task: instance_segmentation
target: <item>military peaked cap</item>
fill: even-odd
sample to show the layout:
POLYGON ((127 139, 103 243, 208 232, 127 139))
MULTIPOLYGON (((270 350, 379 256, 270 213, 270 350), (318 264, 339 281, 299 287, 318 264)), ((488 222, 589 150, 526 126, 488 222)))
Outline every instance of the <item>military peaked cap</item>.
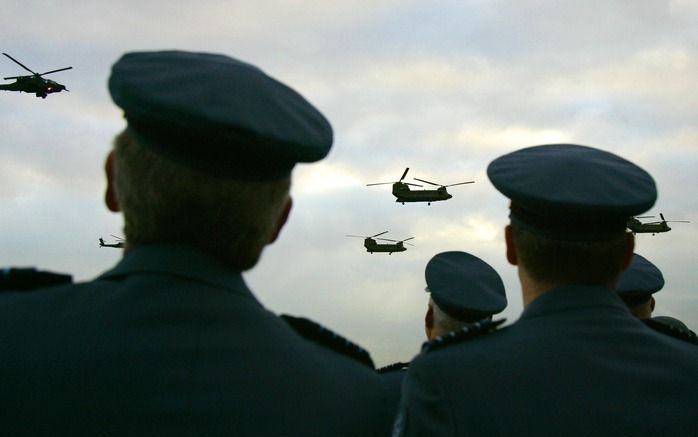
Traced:
POLYGON ((571 144, 552 144, 524 148, 497 158, 488 166, 487 173, 494 186, 502 193, 511 199, 511 221, 540 235, 563 240, 603 240, 618 234, 626 229, 628 218, 650 209, 658 197, 655 182, 646 171, 627 160, 609 152, 586 146, 571 144))
POLYGON ((484 318, 500 312, 507 306, 507 300, 504 285, 500 276, 491 266, 479 258, 466 252, 453 251, 436 254, 428 263, 425 270, 425 279, 433 300, 442 310, 452 317, 464 321, 472 321, 484 318))
POLYGON ((286 177, 297 162, 313 162, 324 158, 329 152, 333 139, 332 129, 326 118, 301 95, 289 87, 267 75, 257 67, 224 55, 178 51, 128 52, 113 65, 109 83, 109 89, 114 102, 123 109, 128 125, 128 130, 141 144, 174 161, 209 174, 243 180, 271 180, 286 177))

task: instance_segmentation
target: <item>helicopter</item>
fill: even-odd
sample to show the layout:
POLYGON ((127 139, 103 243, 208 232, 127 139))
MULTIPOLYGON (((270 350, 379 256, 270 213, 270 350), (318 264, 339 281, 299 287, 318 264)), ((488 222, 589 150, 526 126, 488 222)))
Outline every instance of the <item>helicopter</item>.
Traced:
POLYGON ((642 233, 652 233, 653 236, 657 233, 669 232, 672 229, 666 224, 670 222, 691 223, 688 221, 666 221, 662 213, 660 213, 661 221, 655 222, 643 223, 638 219, 647 218, 652 218, 655 216, 644 216, 630 217, 627 222, 627 227, 633 234, 642 233))
POLYGON ((364 238, 364 246, 369 253, 380 252, 386 252, 390 255, 394 252, 401 252, 406 251, 405 242, 414 238, 413 236, 399 241, 390 239, 380 238, 375 238, 381 235, 388 233, 388 230, 369 237, 365 236, 349 235, 345 235, 348 237, 353 237, 364 238), (393 243, 383 244, 379 244, 376 240, 388 241, 393 243))
POLYGON ((97 240, 99 240, 99 247, 124 248, 125 246, 125 242, 123 238, 112 235, 117 241, 114 243, 105 243, 105 241, 101 237, 97 240))
POLYGON ((46 98, 48 94, 64 91, 68 91, 65 86, 49 79, 45 79, 41 76, 70 69, 73 67, 67 67, 54 70, 39 74, 33 71, 6 53, 2 53, 7 57, 28 71, 32 73, 31 75, 8 77, 2 79, 9 80, 15 79, 15 83, 5 84, 0 84, 0 90, 15 91, 31 93, 35 93, 36 97, 46 98))
POLYGON ((423 179, 414 178, 415 180, 432 185, 437 186, 437 189, 412 190, 408 187, 412 186, 423 187, 421 185, 404 182, 403 181, 409 170, 409 166, 405 170, 401 178, 397 182, 374 183, 365 185, 370 186, 392 184, 392 194, 396 197, 396 201, 405 204, 405 202, 427 202, 429 206, 433 201, 441 201, 451 199, 452 195, 448 193, 446 188, 452 186, 474 183, 474 181, 469 181, 446 185, 437 184, 423 179))

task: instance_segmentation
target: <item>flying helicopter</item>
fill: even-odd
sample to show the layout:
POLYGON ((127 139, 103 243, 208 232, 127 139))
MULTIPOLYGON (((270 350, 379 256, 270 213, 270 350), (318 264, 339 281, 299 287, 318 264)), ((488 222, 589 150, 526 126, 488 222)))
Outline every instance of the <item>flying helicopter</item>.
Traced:
POLYGON ((112 235, 117 241, 114 243, 105 243, 105 241, 101 237, 97 240, 99 240, 99 247, 124 248, 125 246, 125 242, 123 238, 112 235))
POLYGON ((49 71, 40 74, 33 71, 6 53, 2 53, 7 57, 26 70, 32 73, 32 75, 27 75, 2 78, 6 80, 16 79, 14 83, 6 84, 0 84, 0 90, 15 91, 31 93, 35 93, 36 97, 46 98, 48 94, 64 91, 68 91, 64 85, 48 79, 41 76, 70 69, 73 67, 67 67, 49 71))
POLYGON ((648 218, 652 218, 656 216, 644 216, 630 217, 627 222, 627 227, 633 234, 642 233, 652 233, 653 236, 657 233, 669 232, 672 229, 666 224, 670 222, 689 223, 689 221, 666 221, 662 213, 660 213, 661 221, 654 222, 642 223, 639 219, 648 218))
POLYGON ((409 170, 409 166, 405 170, 402 176, 399 180, 394 182, 376 183, 366 184, 369 186, 392 184, 392 194, 396 197, 396 201, 405 204, 405 202, 427 202, 429 206, 431 202, 447 200, 453 197, 447 191, 447 187, 466 184, 474 183, 474 181, 469 181, 446 185, 437 184, 423 179, 414 178, 415 180, 439 187, 436 189, 410 190, 410 186, 422 187, 422 185, 414 184, 403 181, 409 170))
POLYGON ((369 253, 380 252, 386 252, 390 255, 394 252, 402 252, 408 250, 405 246, 405 242, 414 238, 413 236, 399 241, 390 239, 380 238, 375 238, 381 235, 388 233, 388 230, 369 237, 365 236, 349 235, 345 235, 348 237, 364 238, 364 246, 369 253), (388 241, 393 243, 381 244, 375 240, 388 241))

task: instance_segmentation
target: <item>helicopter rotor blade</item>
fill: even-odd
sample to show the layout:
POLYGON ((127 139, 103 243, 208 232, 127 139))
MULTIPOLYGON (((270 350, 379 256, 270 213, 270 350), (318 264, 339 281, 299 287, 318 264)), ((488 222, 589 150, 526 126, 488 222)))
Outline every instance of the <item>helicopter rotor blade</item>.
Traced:
POLYGON ((438 186, 442 186, 442 185, 428 181, 422 179, 416 178, 412 178, 421 182, 422 182, 433 185, 438 186))
POLYGON ((399 182, 403 182, 402 181, 405 177, 408 171, 409 171, 409 168, 410 167, 406 168, 403 174, 402 173, 402 177, 399 180, 399 182))
POLYGON ((665 221, 668 223, 690 223, 690 221, 680 221, 677 220, 673 221, 665 221))
POLYGON ((660 213, 660 216, 662 221, 666 221, 663 215, 663 213, 660 213))
POLYGON ((33 71, 18 61, 8 54, 7 53, 3 53, 3 55, 4 55, 22 67, 26 70, 30 72, 35 75, 37 74, 37 73, 33 71))
POLYGON ((651 218, 656 217, 652 215, 648 215, 646 216, 635 216, 633 217, 637 219, 646 218, 651 218))
POLYGON ((399 242, 396 240, 390 239, 380 238, 376 238, 376 240, 386 241, 393 242, 399 242))
POLYGON ((411 186, 422 187, 423 187, 422 185, 410 183, 404 183, 403 181, 403 184, 411 186))
POLYGON ((43 73, 39 74, 39 76, 41 76, 57 72, 68 70, 73 68, 72 65, 71 67, 67 67, 59 69, 53 70, 43 73))
POLYGON ((389 184, 393 184, 396 182, 387 182, 383 183, 376 183, 366 184, 366 186, 384 185, 389 184))
POLYGON ((384 231, 380 233, 374 235, 370 237, 366 237, 369 238, 374 238, 378 236, 382 235, 389 232, 389 231, 385 230, 387 231, 384 231))
POLYGON ((402 242, 403 242, 414 239, 416 237, 411 237, 407 238, 399 241, 402 242))
POLYGON ((465 182, 457 183, 453 184, 445 185, 445 187, 458 186, 456 185, 470 184, 476 182, 474 181, 469 181, 465 182))

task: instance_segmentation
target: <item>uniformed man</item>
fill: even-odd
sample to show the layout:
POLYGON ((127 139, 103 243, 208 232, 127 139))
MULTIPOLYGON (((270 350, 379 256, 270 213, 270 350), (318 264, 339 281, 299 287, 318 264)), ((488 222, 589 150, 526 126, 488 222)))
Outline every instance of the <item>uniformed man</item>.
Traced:
POLYGON ((614 291, 618 275, 629 264, 634 244, 633 235, 625 231, 627 218, 648 210, 656 200, 656 185, 648 173, 623 158, 595 148, 569 144, 554 144, 527 148, 499 157, 488 166, 488 176, 496 188, 511 200, 509 225, 505 227, 506 259, 518 268, 525 308, 519 320, 508 327, 477 336, 478 328, 470 329, 471 334, 430 345, 411 363, 403 388, 403 403, 393 431, 398 435, 601 436, 686 435, 695 433, 695 407, 698 403, 698 348, 654 331, 633 316, 614 291))
MULTIPOLYGON (((499 313, 505 309, 507 302, 504 285, 498 273, 487 263, 474 255, 460 251, 446 251, 438 254, 431 258, 425 269, 426 290, 430 295, 424 322, 426 336, 429 341, 458 331, 467 325, 491 319, 493 314, 499 313)), ((399 402, 403 377, 410 363, 399 362, 378 369, 389 390, 392 402, 397 407, 399 402)))
POLYGON ((459 251, 450 251, 435 255, 428 263, 425 270, 426 290, 430 295, 425 318, 425 331, 428 341, 453 331, 457 331, 467 324, 490 319, 505 309, 507 302, 504 286, 500 276, 489 264, 474 255, 459 251))
POLYGON ((118 135, 106 162, 108 209, 124 213, 126 242, 123 260, 93 281, 32 292, 3 294, 0 301, 0 422, 3 435, 140 436, 154 435, 345 436, 386 435, 391 423, 383 385, 372 367, 343 354, 340 347, 327 347, 336 337, 324 335, 322 343, 310 341, 312 326, 298 319, 289 324, 264 308, 246 285, 240 273, 255 265, 264 246, 276 239, 290 211, 291 170, 297 162, 315 162, 329 153, 333 131, 324 116, 298 93, 251 65, 223 55, 177 51, 127 53, 114 64, 109 82, 111 97, 124 112, 128 127, 118 135), (290 325, 302 326, 302 336, 290 325))
POLYGON ((698 345, 698 336, 684 324, 677 319, 666 316, 651 317, 655 307, 655 300, 653 295, 664 287, 665 283, 664 277, 658 267, 641 255, 635 253, 628 268, 621 273, 616 288, 617 293, 628 307, 632 314, 636 316, 651 328, 661 332, 698 345))

